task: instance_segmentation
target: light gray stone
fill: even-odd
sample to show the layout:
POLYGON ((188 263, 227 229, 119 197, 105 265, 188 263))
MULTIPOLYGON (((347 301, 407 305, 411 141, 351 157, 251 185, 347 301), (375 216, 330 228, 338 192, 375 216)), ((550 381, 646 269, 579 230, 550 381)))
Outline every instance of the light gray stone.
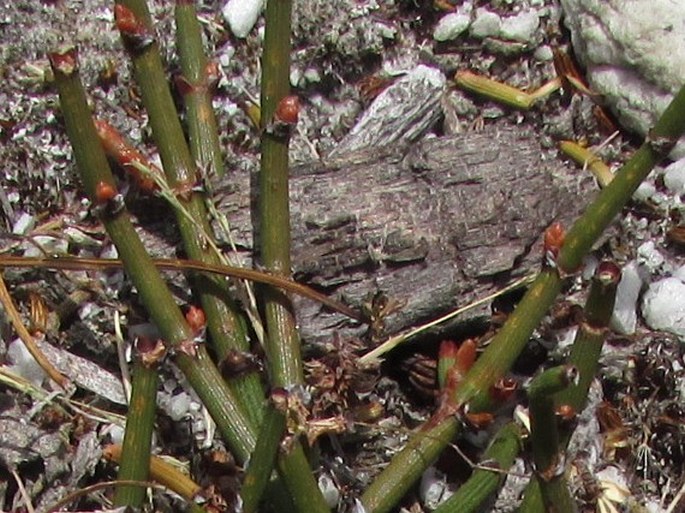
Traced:
POLYGON ((441 42, 455 39, 460 35, 468 28, 471 21, 470 16, 466 13, 461 13, 457 12, 444 15, 439 21, 434 30, 433 37, 435 40, 441 42))
POLYGON ((501 20, 498 15, 484 8, 479 8, 476 12, 476 16, 470 28, 470 33, 473 37, 482 39, 488 37, 498 35, 501 27, 501 20))
POLYGON ((622 271, 621 279, 617 288, 615 305, 610 324, 611 328, 621 334, 631 334, 635 333, 637 322, 637 317, 636 308, 639 295, 643 283, 639 271, 637 262, 633 261, 625 266, 622 271))
POLYGON ((685 157, 679 160, 674 162, 665 168, 663 177, 665 186, 674 194, 681 194, 685 193, 685 157))
POLYGON ((229 0, 222 10, 222 14, 234 35, 239 38, 245 38, 253 28, 264 6, 264 0, 229 0))
MULTIPOLYGON (((560 0, 565 16, 566 24, 571 32, 574 50, 586 69, 591 87, 605 98, 607 104, 626 128, 644 136, 656 121, 674 95, 685 82, 685 2, 674 0, 560 0)), ((685 155, 685 140, 681 141, 671 156, 678 158, 685 155)))
POLYGON ((540 20, 537 11, 532 10, 523 11, 513 16, 507 17, 502 20, 500 31, 500 37, 506 40, 529 43, 534 41, 536 32, 540 24, 540 20))
POLYGON ((643 298, 642 310, 646 323, 653 329, 667 331, 685 339, 685 284, 677 278, 669 277, 651 284, 643 298))

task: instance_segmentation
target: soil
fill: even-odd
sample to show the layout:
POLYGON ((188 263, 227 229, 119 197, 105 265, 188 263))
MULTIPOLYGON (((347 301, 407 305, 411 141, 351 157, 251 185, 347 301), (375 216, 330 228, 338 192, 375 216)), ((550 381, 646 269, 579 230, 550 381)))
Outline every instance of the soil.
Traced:
MULTIPOLYGON (((82 193, 48 70, 46 51, 65 43, 78 44, 82 77, 95 113, 114 125, 155 161, 156 156, 146 115, 113 22, 112 4, 88 0, 0 2, 0 149, 3 165, 0 191, 2 250, 20 255, 63 252, 78 256, 111 257, 116 253, 82 193)), ((26 511, 19 482, 39 511, 80 487, 116 478, 116 467, 101 460, 101 445, 120 438, 125 413, 115 326, 122 325, 125 333, 146 328, 146 315, 123 272, 66 271, 5 269, 4 275, 15 302, 28 320, 31 298, 38 295, 49 311, 43 343, 54 347, 54 358, 72 358, 64 366, 79 388, 67 398, 50 396, 51 387, 39 377, 20 386, 5 371, 17 372, 15 336, 3 314, 0 358, 5 364, 0 387, 0 509, 26 511)), ((561 11, 555 0, 472 2, 507 17, 529 4, 540 13, 541 25, 530 42, 478 40, 465 35, 451 42, 435 43, 431 31, 443 13, 431 5, 407 0, 356 2, 299 1, 295 9, 291 82, 304 107, 291 143, 291 160, 296 169, 326 168, 328 157, 342 142, 378 92, 421 63, 440 70, 450 81, 456 70, 468 70, 532 91, 556 76, 552 63, 540 49, 558 48, 572 55, 561 21, 561 11)), ((660 511, 672 504, 682 481, 685 450, 681 393, 684 367, 680 344, 674 337, 651 331, 641 323, 633 336, 609 335, 601 370, 569 457, 574 495, 584 511, 660 511), (619 501, 608 492, 626 487, 619 501)), ((387 337, 444 313, 462 302, 442 299, 420 314, 390 316, 384 333, 372 340, 360 330, 336 333, 337 324, 302 326, 306 334, 305 353, 313 409, 317 415, 344 415, 351 420, 347 433, 322 437, 316 448, 317 476, 339 491, 338 510, 346 510, 434 409, 435 359, 441 339, 487 334, 498 323, 488 307, 465 322, 450 325, 394 350, 372 376, 357 370, 356 359, 387 337), (337 376, 337 386, 324 390, 319 384, 330 375, 337 376)), ((607 138, 591 113, 594 104, 587 96, 556 93, 529 111, 515 111, 457 90, 451 83, 440 99, 441 117, 412 141, 404 141, 404 155, 435 138, 459 137, 474 141, 483 134, 517 132, 522 144, 553 169, 579 177, 577 206, 584 205, 595 186, 557 151, 557 140, 574 138, 595 146, 607 138)), ((234 176, 251 177, 258 167, 259 138, 245 110, 259 95, 261 19, 246 40, 235 39, 221 19, 219 2, 201 2, 199 7, 209 54, 221 66, 215 101, 227 171, 234 176)), ((203 486, 215 485, 233 503, 241 469, 212 465, 223 446, 171 362, 164 366, 154 452, 179 460, 203 486)), ((621 264, 635 258, 637 245, 652 239, 671 262, 681 262, 680 247, 665 242, 670 212, 634 201, 597 248, 596 258, 611 258, 621 264)), ((511 374, 523 386, 539 368, 562 360, 573 319, 558 314, 537 331, 511 374)), ((160 200, 143 197, 132 191, 127 201, 145 239, 157 255, 176 254, 178 241, 170 209, 160 200)), ((471 471, 462 458, 451 453, 451 465, 439 462, 435 471, 407 495, 400 506, 411 512, 429 511, 425 485, 446 479, 454 489, 471 471)), ((513 259, 505 274, 491 273, 479 279, 488 286, 469 299, 482 296, 538 265, 536 241, 554 213, 525 245, 527 259, 513 259)), ((168 2, 152 2, 156 29, 170 78, 177 74, 178 62, 173 43, 173 9, 168 2)), ((406 261, 354 269, 365 276, 346 278, 350 281, 368 279, 386 293, 407 294, 391 277, 408 273, 405 262, 416 264, 415 254, 406 261)), ((491 511, 511 511, 531 466, 528 459, 519 459, 491 511)), ((630 134, 620 133, 598 151, 607 162, 619 166, 637 146, 630 134)), ((340 297, 340 292, 313 262, 297 261, 298 278, 340 297)), ((70 504, 70 511, 107 508, 110 492, 98 490, 70 504)), ((559 307, 582 304, 587 283, 579 276, 567 285, 559 307)), ((461 450, 477 461, 489 434, 481 431, 458 443, 461 450)), ((170 494, 154 492, 155 511, 183 511, 184 503, 170 494)), ((190 289, 181 275, 167 275, 180 303, 193 303, 190 289)), ((517 298, 515 293, 499 301, 499 310, 510 308, 517 298)), ((423 284, 439 289, 441 268, 423 284)), ((359 307, 362 296, 343 296, 359 307)), ((316 322, 317 312, 301 318, 316 322)))

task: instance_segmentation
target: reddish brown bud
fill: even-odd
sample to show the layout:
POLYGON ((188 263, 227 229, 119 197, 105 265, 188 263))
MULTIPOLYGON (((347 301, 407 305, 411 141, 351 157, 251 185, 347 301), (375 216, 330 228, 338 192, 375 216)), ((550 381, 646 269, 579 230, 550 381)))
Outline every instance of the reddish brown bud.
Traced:
POLYGON ((597 270, 596 275, 602 283, 608 284, 613 283, 617 284, 621 278, 621 268, 611 261, 605 260, 600 263, 597 270))
POLYGON ((220 77, 220 71, 219 64, 215 61, 209 61, 206 66, 205 69, 206 78, 208 87, 212 87, 216 85, 220 77))
POLYGON ((258 359, 253 354, 233 349, 228 351, 219 366, 223 377, 227 379, 238 377, 247 373, 260 370, 261 365, 258 359))
POLYGON ((470 426, 477 429, 483 429, 492 423, 495 417, 490 413, 486 412, 479 412, 477 413, 465 413, 465 418, 470 426))
POLYGON ((174 349, 179 353, 182 353, 194 358, 197 356, 197 341, 193 339, 188 340, 184 340, 177 344, 174 349))
POLYGON ((128 50, 135 53, 143 50, 153 43, 154 39, 150 30, 147 26, 144 20, 139 17, 131 10, 122 4, 116 4, 114 9, 115 19, 115 25, 120 32, 128 50))
POLYGON ((300 104, 298 96, 293 95, 282 97, 277 106, 274 115, 275 120, 289 125, 293 125, 297 123, 299 115, 300 104))
POLYGON ((61 49, 55 52, 49 53, 48 57, 54 71, 61 73, 64 75, 70 75, 78 70, 78 54, 76 49, 72 47, 61 49))
POLYGON ((153 340, 146 337, 140 337, 136 339, 135 345, 139 355, 140 359, 143 365, 148 368, 153 366, 166 354, 166 347, 161 339, 153 340))
POLYGON ((180 94, 184 96, 197 92, 197 87, 190 82, 187 78, 181 75, 175 77, 174 81, 177 89, 180 94))
POLYGON ((454 341, 449 340, 445 340, 441 342, 439 349, 439 360, 444 359, 449 359, 455 361, 457 355, 458 347, 454 341))
POLYGON ((194 332, 198 332, 204 328, 206 324, 206 317, 203 310, 200 308, 190 305, 186 313, 185 314, 185 318, 191 328, 194 332))
POLYGON ((500 378, 490 390, 490 394, 494 401, 501 403, 508 401, 515 393, 518 387, 518 383, 516 380, 509 378, 500 378))
POLYGON ((460 372, 464 374, 472 367, 476 358, 477 344, 475 339, 466 339, 459 347, 456 356, 456 365, 460 372))
POLYGON ((149 193, 153 192, 157 189, 157 185, 154 179, 142 173, 136 166, 138 165, 149 170, 153 173, 157 174, 161 176, 162 172, 128 142, 122 136, 114 127, 107 122, 99 119, 93 119, 98 136, 106 154, 117 162, 126 173, 128 173, 142 191, 149 193))
POLYGON ((117 194, 117 191, 114 185, 111 184, 104 181, 101 181, 97 183, 95 190, 95 197, 96 203, 100 205, 104 205, 114 200, 117 194))
POLYGON ((132 10, 122 4, 116 4, 114 8, 115 26, 121 33, 127 36, 140 36, 147 35, 147 28, 144 23, 140 20, 132 10))
POLYGON ((556 414, 561 420, 566 422, 570 421, 574 419, 576 415, 576 411, 571 405, 567 404, 560 404, 556 411, 556 414))
POLYGON ((544 248, 546 253, 551 253, 556 257, 563 244, 565 236, 565 231, 561 223, 555 222, 546 229, 544 236, 544 248))

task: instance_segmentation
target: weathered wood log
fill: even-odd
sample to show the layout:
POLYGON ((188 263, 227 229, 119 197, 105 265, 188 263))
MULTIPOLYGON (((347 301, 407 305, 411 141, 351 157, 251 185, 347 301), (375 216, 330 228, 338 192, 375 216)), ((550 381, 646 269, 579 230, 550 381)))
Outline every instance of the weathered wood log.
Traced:
MULTIPOLYGON (((291 185, 292 258, 294 278, 356 306, 377 290, 406 303, 400 311, 386 319, 389 334, 434 317, 496 291, 509 281, 541 264, 540 234, 556 219, 569 222, 583 208, 592 189, 592 179, 581 179, 557 160, 546 160, 534 136, 518 129, 508 128, 439 138, 428 138, 405 149, 382 148, 368 149, 329 160, 293 167, 291 185)), ((220 195, 220 208, 229 218, 233 238, 248 262, 253 248, 251 198, 244 192, 250 190, 249 176, 232 176, 220 195)), ((360 336, 366 329, 307 300, 293 297, 303 338, 314 343, 329 339, 335 331, 344 337, 360 336)), ((483 315, 482 309, 470 315, 483 315)))

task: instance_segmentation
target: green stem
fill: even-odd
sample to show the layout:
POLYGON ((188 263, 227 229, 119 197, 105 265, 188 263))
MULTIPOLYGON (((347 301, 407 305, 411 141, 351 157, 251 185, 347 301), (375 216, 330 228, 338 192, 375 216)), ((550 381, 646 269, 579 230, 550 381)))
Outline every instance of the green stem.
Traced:
POLYGON ((113 188, 115 183, 104 152, 99 142, 79 77, 75 49, 66 49, 49 55, 52 65, 66 127, 74 152, 74 156, 87 193, 103 212, 101 219, 117 249, 126 271, 137 290, 141 300, 164 339, 176 351, 176 362, 204 403, 239 461, 246 461, 255 443, 254 430, 238 405, 236 397, 226 386, 216 368, 206 354, 205 348, 194 341, 195 336, 177 305, 175 300, 145 249, 129 219, 122 200, 116 198, 103 202, 99 194, 104 183, 113 188))
POLYGON ((557 262, 560 268, 569 271, 573 271, 579 268, 585 255, 591 250, 593 244, 621 210, 644 179, 658 162, 666 156, 670 147, 677 141, 685 129, 685 86, 682 86, 650 132, 649 138, 616 174, 610 184, 600 191, 595 201, 590 204, 568 233, 560 252, 557 262))
MULTIPOLYGON (((291 0, 278 0, 267 3, 265 17, 266 23, 262 67, 261 116, 262 127, 261 164, 259 178, 259 221, 260 257, 262 265, 267 269, 283 275, 291 275, 289 194, 288 173, 288 136, 269 130, 278 102, 289 94, 290 36, 291 0)), ((269 361, 271 379, 273 387, 285 387, 304 382, 300 350, 300 343, 290 300, 281 291, 271 288, 265 288, 262 295, 267 331, 266 349, 269 361)))
POLYGON ((217 121, 212 106, 212 77, 208 67, 208 60, 203 49, 202 32, 193 0, 177 0, 175 9, 176 29, 176 45, 178 50, 183 78, 186 87, 183 87, 191 153, 200 167, 211 175, 224 176, 217 121))
POLYGON ((577 384, 570 386, 555 396, 556 405, 569 405, 574 411, 579 413, 584 408, 590 386, 598 368, 600 356, 615 302, 616 291, 620 278, 620 269, 614 264, 610 262, 603 262, 594 276, 584 311, 584 319, 580 325, 568 359, 568 364, 573 365, 579 370, 579 380, 577 384))
POLYGON ((243 513, 255 513, 271 476, 282 437, 285 429, 286 421, 285 414, 270 404, 265 409, 264 419, 261 426, 256 447, 246 471, 240 495, 243 501, 243 513))
POLYGON ((459 433, 461 426, 455 417, 449 417, 431 429, 421 431, 410 439, 405 448, 392 459, 390 466, 376 479, 362 495, 361 500, 366 512, 388 512, 398 504, 408 489, 421 477, 423 473, 438 457, 442 451, 459 433))
MULTIPOLYGON (((169 186, 173 189, 192 189, 198 183, 198 169, 188 147, 165 75, 158 47, 154 41, 142 46, 134 44, 136 40, 129 28, 118 23, 119 28, 132 60, 135 78, 140 87, 142 98, 148 113, 154 139, 158 148, 169 186)), ((243 352, 250 350, 245 325, 232 299, 226 282, 202 276, 196 276, 193 281, 208 322, 207 326, 212 341, 221 348, 220 356, 225 356, 232 349, 243 352)), ((177 220, 186 252, 190 258, 210 264, 220 264, 220 259, 204 238, 212 233, 203 196, 199 192, 188 191, 178 195, 178 200, 190 217, 177 212, 177 220)), ((252 374, 249 379, 243 378, 228 384, 253 423, 258 424, 263 406, 263 393, 256 374, 252 374)), ((144 0, 123 0, 117 3, 131 10, 135 18, 148 32, 152 33, 151 19, 144 0)), ((194 64, 192 71, 194 75, 205 74, 194 64)), ((184 34, 188 36, 191 31, 186 27, 184 34)), ((185 55, 184 61, 193 60, 185 55)), ((195 114, 207 116, 207 112, 195 114)))
POLYGON ((539 483, 544 505, 547 511, 553 510, 559 513, 571 513, 576 510, 565 478, 565 463, 564 451, 560 450, 560 439, 555 412, 553 395, 563 390, 576 381, 578 376, 577 369, 572 366, 559 366, 547 370, 532 380, 528 391, 531 428, 531 441, 536 472, 535 478, 539 483))
MULTIPOLYGON (((158 378, 156 369, 146 366, 142 361, 137 361, 133 370, 131 399, 128 412, 122 450, 122 457, 117 478, 121 480, 127 480, 148 481, 151 451, 151 443, 154 426, 158 378)), ((122 506, 141 507, 145 498, 145 489, 137 486, 119 486, 116 490, 114 501, 114 506, 122 506)))
POLYGON ((476 513, 482 510, 483 503, 492 495, 503 482, 507 472, 521 448, 521 430, 515 423, 511 422, 499 429, 488 448, 483 455, 482 468, 476 469, 468 480, 447 500, 438 506, 434 513, 476 513))
MULTIPOLYGON (((489 404, 488 390, 509 368, 523 348, 532 332, 553 302, 561 288, 562 281, 556 269, 547 269, 542 271, 512 315, 475 364, 456 391, 454 404, 459 405, 469 404, 473 412, 489 404)), ((596 239, 630 198, 641 181, 665 152, 655 150, 652 143, 646 143, 626 164, 611 183, 601 191, 598 197, 575 223, 562 246, 556 263, 559 269, 576 270, 596 239)), ((416 461, 416 467, 409 468, 405 464, 407 457, 404 451, 413 451, 411 440, 407 448, 394 457, 389 465, 376 479, 362 499, 369 513, 383 513, 389 510, 396 504, 375 495, 380 494, 399 500, 433 460, 416 461)), ((655 126, 652 137, 658 141, 667 140, 673 143, 685 130, 685 88, 683 86, 655 126)), ((442 446, 432 447, 430 452, 437 455, 449 441, 444 441, 442 446)), ((454 419, 447 419, 441 423, 453 424, 454 419)))
MULTIPOLYGON (((612 262, 603 262, 599 267, 594 277, 584 312, 584 319, 580 326, 567 362, 578 369, 579 377, 578 383, 570 385, 555 395, 554 399, 556 408, 563 405, 571 407, 572 411, 579 412, 584 408, 591 383, 596 373, 607 327, 610 321, 615 301, 616 288, 620 279, 620 269, 612 262)), ((524 492, 524 500, 520 511, 544 511, 543 488, 538 479, 530 481, 524 492)), ((559 447, 562 452, 568 445, 573 429, 561 429, 559 447)))
MULTIPOLYGON (((285 276, 291 274, 289 193, 288 136, 269 129, 278 103, 289 93, 290 53, 290 38, 292 7, 292 0, 276 0, 267 2, 265 17, 265 35, 262 60, 261 117, 262 128, 261 159, 259 178, 259 239, 261 264, 267 269, 285 276)), ((299 337, 290 299, 282 291, 272 288, 264 288, 262 295, 267 336, 265 344, 272 386, 290 390, 304 382, 299 337)), ((278 460, 279 473, 288 488, 296 508, 302 512, 325 512, 329 509, 317 485, 301 445, 295 440, 291 449, 286 451, 278 460)))

